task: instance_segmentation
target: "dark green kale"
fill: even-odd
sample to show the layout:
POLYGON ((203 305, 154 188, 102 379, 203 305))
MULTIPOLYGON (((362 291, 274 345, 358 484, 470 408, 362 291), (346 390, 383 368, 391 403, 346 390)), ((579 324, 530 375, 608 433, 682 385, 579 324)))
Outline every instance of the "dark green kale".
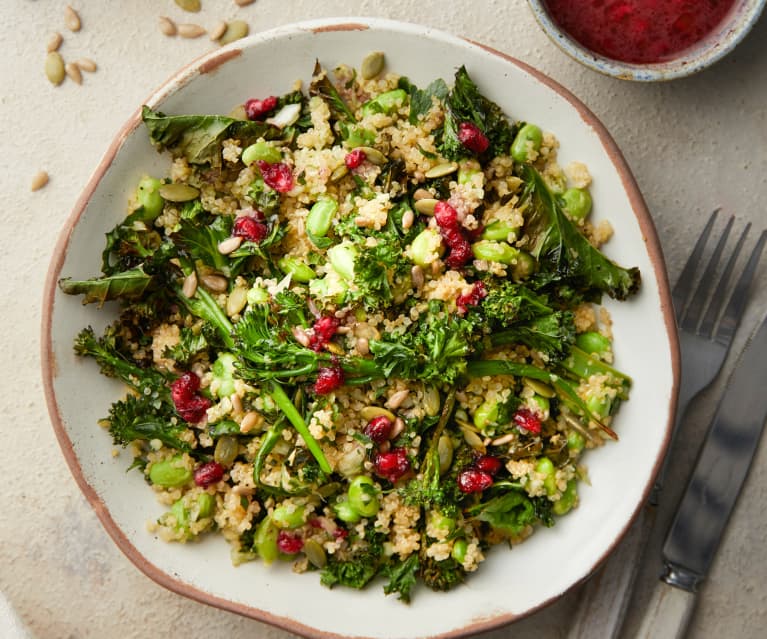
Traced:
POLYGON ((448 591, 460 584, 465 580, 466 572, 462 566, 452 557, 441 561, 438 561, 431 557, 428 557, 425 552, 425 547, 422 547, 420 558, 420 563, 419 574, 426 586, 436 591, 448 591))
POLYGON ((389 581, 384 587, 385 594, 398 593, 398 599, 406 603, 410 602, 411 589, 415 586, 420 565, 418 555, 413 553, 404 560, 399 559, 385 566, 381 572, 389 581))
POLYGON ((479 520, 488 523, 494 530, 513 536, 521 534, 528 525, 534 524, 537 520, 536 512, 533 504, 529 497, 522 491, 512 490, 503 494, 469 508, 467 513, 479 520))
POLYGON ((150 441, 156 439, 160 441, 167 446, 182 451, 190 451, 190 445, 179 438, 185 429, 182 421, 175 418, 173 409, 168 402, 160 402, 155 398, 143 395, 139 397, 128 395, 125 399, 115 402, 110 409, 109 415, 106 421, 111 435, 115 444, 126 446, 136 440, 150 441))
POLYGON ((329 78, 326 71, 322 68, 318 60, 316 60, 313 75, 309 88, 309 94, 312 96, 319 96, 326 102, 330 110, 331 118, 336 121, 347 122, 355 122, 355 117, 353 112, 341 97, 336 88, 329 78))
POLYGON ((168 346, 163 353, 163 357, 174 360, 180 367, 186 367, 194 360, 197 355, 206 351, 209 345, 204 332, 200 330, 196 332, 190 328, 182 327, 180 333, 180 341, 172 346, 168 346))
POLYGON ((247 195, 248 198, 253 202, 254 208, 261 212, 265 217, 269 218, 275 215, 279 212, 280 202, 280 193, 265 184, 264 180, 259 177, 251 183, 247 195))
POLYGON ((152 282, 153 276, 146 273, 142 265, 123 272, 119 272, 109 276, 84 280, 74 280, 70 278, 61 278, 58 283, 62 292, 72 295, 83 294, 83 304, 95 302, 101 304, 107 301, 119 299, 128 300, 140 299, 152 282))
POLYGON ((399 88, 406 90, 408 92, 410 105, 409 120, 410 124, 415 125, 419 123, 419 119, 426 116, 433 105, 433 98, 436 98, 440 103, 444 102, 448 95, 449 89, 446 83, 440 78, 432 81, 423 91, 411 83, 408 79, 403 77, 399 82, 399 88))
POLYGON ((491 157, 507 153, 514 136, 513 128, 499 106, 481 94, 475 83, 471 80, 465 67, 461 66, 456 73, 454 85, 445 101, 446 113, 440 150, 447 159, 457 160, 473 154, 461 142, 458 137, 459 125, 464 122, 470 122, 477 126, 491 142, 487 152, 491 157))
POLYGON ((371 530, 366 535, 367 543, 347 557, 341 560, 335 555, 331 555, 321 573, 321 583, 329 588, 335 585, 341 585, 357 589, 361 589, 366 585, 376 576, 383 566, 386 560, 383 551, 383 540, 385 535, 371 530))
POLYGON ((359 290, 356 294, 368 310, 374 310, 386 307, 392 302, 394 296, 393 289, 395 281, 407 277, 410 271, 411 263, 404 257, 403 248, 398 239, 387 237, 379 240, 375 247, 362 249, 355 261, 354 274, 354 282, 359 290))

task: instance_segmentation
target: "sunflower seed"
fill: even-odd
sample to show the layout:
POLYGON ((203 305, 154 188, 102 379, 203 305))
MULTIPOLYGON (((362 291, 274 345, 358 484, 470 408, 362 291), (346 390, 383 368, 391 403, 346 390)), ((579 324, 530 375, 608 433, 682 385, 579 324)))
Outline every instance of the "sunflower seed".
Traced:
POLYGON ((397 417, 394 421, 392 428, 389 434, 389 440, 393 440, 401 434, 405 428, 405 424, 402 418, 397 417))
POLYGON ((251 4, 256 1, 254 0, 234 0, 235 4, 240 7, 243 7, 251 4))
POLYGON ((224 21, 218 21, 209 31, 209 36, 211 41, 218 41, 224 34, 227 28, 227 23, 224 21))
POLYGON ((159 26, 160 30, 164 35, 169 36, 175 36, 177 33, 177 27, 174 21, 168 17, 164 16, 160 16, 159 21, 159 26))
POLYGON ((206 33, 205 29, 199 25, 191 23, 186 23, 178 25, 177 30, 179 35, 184 38, 191 39, 197 38, 201 36, 206 33))
POLYGON ((240 423, 240 430, 242 433, 246 433, 263 423, 263 416, 257 412, 253 411, 249 411, 243 418, 240 423))
POLYGON ((220 242, 217 247, 219 252, 223 255, 227 255, 239 248, 243 240, 243 236, 232 236, 220 242))
POLYGON ((403 230, 407 231, 411 228, 414 221, 414 212, 410 209, 408 209, 403 213, 401 225, 403 230))
POLYGON ((436 205, 438 202, 438 200, 433 198, 426 198, 418 200, 414 203, 414 207, 419 213, 427 215, 433 215, 435 210, 436 205))
POLYGON ((65 77, 65 65, 62 57, 58 52, 55 51, 48 53, 45 63, 45 73, 50 82, 55 85, 60 85, 63 81, 65 77))
POLYGON ((201 7, 201 0, 174 0, 176 5, 184 11, 196 13, 200 11, 201 7))
POLYGON ((446 163, 437 165, 426 171, 424 175, 428 179, 432 179, 446 176, 458 170, 458 164, 454 162, 449 162, 451 163, 446 163))
POLYGON ((493 446, 500 446, 511 442, 515 437, 515 433, 509 433, 495 439, 491 442, 493 446))
POLYGON ((81 28, 81 21, 78 13, 70 6, 72 5, 67 5, 64 10, 64 21, 65 25, 70 31, 74 32, 78 32, 81 28))
POLYGON ((374 406, 367 406, 362 408, 360 412, 360 416, 367 421, 369 421, 376 417, 381 416, 385 416, 393 422, 397 417, 390 411, 382 407, 374 406))
POLYGON ((48 41, 46 46, 47 52, 51 52, 58 51, 63 41, 63 38, 59 32, 54 32, 50 37, 48 41))
POLYGON ((228 280, 224 277, 220 275, 206 274, 201 277, 201 283, 209 290, 216 293, 221 293, 226 291, 228 287, 228 280))
POLYGON ((37 191, 44 187, 48 183, 49 179, 48 173, 44 171, 39 171, 33 178, 30 187, 30 191, 37 191))
POLYGON ((246 287, 236 286, 229 295, 226 305, 226 312, 229 317, 236 315, 242 311, 247 302, 247 293, 248 289, 246 287))
POLYGON ((365 355, 369 354, 369 341, 367 338, 361 337, 356 340, 355 348, 360 355, 365 355))
POLYGON ((163 184, 158 190, 159 194, 166 200, 172 202, 185 202, 195 199, 200 193, 198 189, 192 186, 182 183, 175 183, 171 184, 163 184))
POLYGON ((195 294, 197 289, 198 283, 196 272, 192 271, 184 280, 182 288, 182 292, 184 296, 188 298, 192 298, 195 294))
POLYGON ((241 20, 234 20, 229 22, 223 35, 220 37, 219 42, 222 46, 228 44, 247 36, 249 32, 249 27, 247 23, 241 20))
POLYGON ((465 428, 461 428, 462 433, 464 437, 464 440, 468 443, 470 447, 482 453, 486 453, 486 447, 482 440, 477 433, 472 430, 465 428))
POLYGON ((405 389, 393 393, 386 403, 386 406, 390 409, 395 410, 401 406, 410 394, 410 389, 405 389))
POLYGON ((345 354, 345 352, 343 348, 337 344, 333 342, 328 342, 324 347, 331 353, 338 356, 341 356, 345 354))
POLYGON ((413 199, 416 201, 424 199, 428 199, 433 198, 433 194, 426 189, 420 188, 413 193, 413 199))
POLYGON ((234 393, 230 396, 230 400, 232 404, 232 409, 234 413, 243 413, 243 408, 242 401, 239 395, 234 393))
POLYGON ((413 285, 417 290, 421 288, 425 282, 425 278, 424 273, 422 267, 418 265, 414 265, 411 269, 411 280, 413 285))
POLYGON ((384 53, 380 51, 376 51, 368 54, 363 60, 360 67, 360 73, 363 79, 370 80, 379 75, 383 69, 384 65, 384 53))
POLYGON ((309 347, 310 343, 311 343, 310 338, 307 334, 302 328, 298 326, 293 326, 292 331, 293 335, 297 342, 298 342, 305 347, 309 347))
POLYGON ((76 83, 80 86, 82 83, 82 75, 79 66, 75 63, 65 63, 65 69, 66 75, 76 83))
POLYGON ((86 58, 80 58, 74 63, 82 70, 91 73, 97 71, 97 65, 92 59, 86 58))
POLYGON ((438 389, 434 386, 429 386, 425 387, 423 399, 423 405, 425 413, 429 416, 436 416, 440 411, 440 397, 438 389))

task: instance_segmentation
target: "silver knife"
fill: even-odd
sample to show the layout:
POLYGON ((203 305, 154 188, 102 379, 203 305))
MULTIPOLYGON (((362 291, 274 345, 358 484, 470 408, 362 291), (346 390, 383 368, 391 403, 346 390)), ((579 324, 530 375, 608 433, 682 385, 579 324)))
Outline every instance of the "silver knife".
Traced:
POLYGON ((767 319, 766 317, 740 357, 711 423, 698 459, 665 541, 662 554, 666 570, 656 586, 636 639, 680 639, 684 636, 693 612, 698 585, 706 577, 730 516, 747 475, 767 417, 767 394, 764 389, 767 376, 767 319))

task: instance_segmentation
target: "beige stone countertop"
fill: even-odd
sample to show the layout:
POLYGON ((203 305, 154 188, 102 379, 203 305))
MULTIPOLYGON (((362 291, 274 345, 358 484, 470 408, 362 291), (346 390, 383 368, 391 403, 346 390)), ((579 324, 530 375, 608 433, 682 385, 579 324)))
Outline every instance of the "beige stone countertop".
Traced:
MULTIPOLYGON (((54 436, 44 402, 39 363, 40 305, 48 262, 61 227, 115 132, 147 95, 179 67, 215 46, 207 39, 167 39, 157 28, 159 14, 211 27, 218 19, 240 17, 248 22, 253 32, 308 18, 360 15, 385 17, 421 23, 479 41, 531 64, 572 90, 601 118, 624 152, 652 212, 666 255, 672 282, 710 211, 717 206, 764 229, 767 223, 767 18, 763 17, 749 37, 727 58, 695 77, 663 84, 633 84, 600 76, 566 57, 538 28, 524 0, 479 0, 474 2, 381 0, 261 0, 241 9, 231 0, 202 0, 203 12, 186 16, 171 0, 73 0, 82 18, 82 31, 73 34, 64 28, 64 2, 56 0, 4 0, 0 14, 0 39, 7 49, 0 70, 2 216, 1 287, 3 306, 2 351, 8 365, 1 426, 4 444, 0 471, 3 493, 0 521, 0 589, 35 635, 41 639, 172 637, 240 639, 258 637, 286 639, 290 634, 189 600, 161 588, 137 570, 113 544, 75 484, 54 436), (98 72, 85 75, 81 87, 69 80, 54 89, 42 74, 47 41, 55 29, 65 35, 61 52, 68 60, 87 56, 98 62, 98 72), (39 192, 30 193, 30 182, 39 169, 50 173, 50 183, 39 192)), ((767 508, 767 446, 763 441, 712 570, 702 589, 689 636, 694 639, 764 637, 767 626, 767 508)), ((649 556, 640 576, 640 587, 630 607, 629 626, 635 627, 660 567, 658 547, 693 462, 701 436, 727 376, 721 376, 686 415, 649 556)), ((579 599, 577 589, 553 605, 514 625, 483 635, 488 638, 547 639, 565 636, 579 599)), ((767 258, 760 268, 757 291, 735 340, 738 349, 767 309, 767 258)))

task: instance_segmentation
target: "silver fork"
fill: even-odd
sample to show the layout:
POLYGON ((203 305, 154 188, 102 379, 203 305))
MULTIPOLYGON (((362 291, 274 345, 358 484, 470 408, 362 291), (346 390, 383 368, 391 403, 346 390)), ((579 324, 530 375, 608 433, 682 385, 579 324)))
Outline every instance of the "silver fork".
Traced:
MULTIPOLYGON (((767 236, 767 230, 761 233, 733 290, 728 284, 750 228, 750 223, 743 229, 718 281, 714 277, 734 222, 731 215, 699 279, 699 265, 720 210, 712 213, 682 271, 672 292, 672 298, 679 332, 681 356, 681 375, 676 417, 672 433, 671 449, 682 418, 690 402, 716 378, 730 348, 748 298, 748 294, 767 236)), ((646 544, 656 518, 656 508, 670 458, 668 453, 659 472, 647 507, 642 509, 634 524, 598 575, 591 579, 581 593, 578 608, 567 639, 590 639, 596 636, 606 639, 614 639, 619 635, 646 544)))

